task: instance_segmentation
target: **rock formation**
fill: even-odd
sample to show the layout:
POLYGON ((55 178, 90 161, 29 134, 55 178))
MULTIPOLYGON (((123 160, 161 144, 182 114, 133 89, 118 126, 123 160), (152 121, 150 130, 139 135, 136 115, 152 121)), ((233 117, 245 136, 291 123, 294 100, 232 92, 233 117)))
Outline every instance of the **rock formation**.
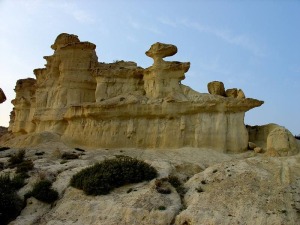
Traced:
POLYGON ((2 89, 0 87, 0 104, 6 101, 6 97, 2 89))
POLYGON ((261 126, 247 126, 249 134, 249 141, 254 143, 259 146, 266 151, 266 154, 273 156, 282 156, 293 155, 299 152, 299 145, 297 141, 291 133, 285 128, 276 124, 268 124, 261 126))
POLYGON ((9 129, 15 134, 36 134, 47 131, 60 135, 62 141, 72 146, 102 147, 177 148, 186 146, 195 147, 204 147, 222 151, 240 152, 246 150, 248 145, 248 133, 244 123, 245 112, 261 105, 262 101, 249 98, 225 98, 224 84, 220 95, 199 93, 181 84, 191 64, 187 62, 166 61, 162 58, 176 54, 177 46, 155 42, 145 54, 154 60, 153 65, 145 69, 138 66, 133 62, 118 61, 113 63, 99 63, 95 50, 96 46, 89 42, 81 42, 76 35, 71 35, 63 33, 56 38, 55 43, 51 46, 54 51, 54 55, 43 57, 47 60, 46 68, 33 70, 37 80, 27 79, 18 81, 16 87, 16 97, 13 103, 15 107, 9 129))

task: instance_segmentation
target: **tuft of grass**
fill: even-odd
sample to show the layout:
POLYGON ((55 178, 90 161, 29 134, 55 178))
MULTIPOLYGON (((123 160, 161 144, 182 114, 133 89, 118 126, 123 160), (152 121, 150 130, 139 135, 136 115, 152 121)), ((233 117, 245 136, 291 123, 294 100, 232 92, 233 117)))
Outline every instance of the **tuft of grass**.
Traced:
POLYGON ((127 184, 150 180, 157 176, 157 172, 155 168, 144 162, 127 156, 118 156, 117 158, 104 160, 103 162, 96 164, 81 171, 73 176, 70 182, 71 186, 76 188, 81 189, 88 195, 104 195, 109 193, 113 189, 127 184))
POLYGON ((41 180, 34 185, 33 190, 29 192, 25 195, 25 199, 30 198, 28 197, 33 197, 43 202, 48 203, 52 203, 58 199, 58 192, 55 190, 51 188, 52 184, 49 180, 41 180))

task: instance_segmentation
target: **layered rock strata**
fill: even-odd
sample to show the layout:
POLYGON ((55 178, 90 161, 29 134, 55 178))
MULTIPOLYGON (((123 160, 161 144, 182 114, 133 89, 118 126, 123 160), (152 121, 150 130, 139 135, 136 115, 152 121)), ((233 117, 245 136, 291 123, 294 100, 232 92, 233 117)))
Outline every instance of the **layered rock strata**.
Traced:
POLYGON ((201 94, 181 84, 191 64, 187 62, 166 61, 162 58, 176 54, 177 46, 157 42, 145 53, 154 60, 153 65, 145 69, 139 67, 136 63, 120 61, 112 63, 99 63, 95 50, 96 46, 89 42, 81 42, 76 35, 60 34, 52 46, 55 53, 51 56, 43 57, 47 60, 46 68, 33 70, 37 80, 22 81, 35 83, 20 89, 18 82, 16 88, 16 99, 12 102, 15 106, 10 128, 15 134, 23 133, 34 134, 46 131, 55 133, 60 135, 62 140, 72 146, 101 147, 178 148, 186 146, 210 148, 221 151, 227 151, 240 152, 246 150, 248 145, 248 132, 244 124, 244 116, 246 111, 263 104, 263 101, 247 98, 232 98, 211 94, 201 94), (27 100, 25 104, 20 102, 27 100))

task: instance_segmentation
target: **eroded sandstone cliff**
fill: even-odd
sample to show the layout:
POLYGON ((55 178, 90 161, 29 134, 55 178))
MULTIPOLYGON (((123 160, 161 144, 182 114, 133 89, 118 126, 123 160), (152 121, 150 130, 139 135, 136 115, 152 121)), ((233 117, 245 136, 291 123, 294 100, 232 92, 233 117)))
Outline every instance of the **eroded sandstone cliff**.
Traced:
POLYGON ((95 50, 96 46, 89 42, 81 42, 76 35, 63 34, 59 35, 51 47, 55 50, 53 55, 44 57, 47 62, 45 68, 33 70, 37 80, 31 78, 18 81, 16 88, 16 97, 13 103, 15 107, 9 129, 15 134, 35 134, 46 131, 55 133, 61 136, 62 141, 72 146, 99 147, 128 147, 151 148, 177 148, 186 146, 195 147, 204 147, 222 151, 240 152, 246 150, 248 145, 248 132, 244 124, 244 116, 247 111, 264 103, 261 101, 245 97, 242 92, 241 97, 227 95, 223 89, 221 94, 209 92, 213 94, 201 94, 181 84, 191 64, 187 62, 165 61, 163 58, 177 54, 177 46, 157 42, 145 53, 154 60, 153 65, 145 69, 138 66, 133 62, 118 61, 113 63, 99 63, 95 50))

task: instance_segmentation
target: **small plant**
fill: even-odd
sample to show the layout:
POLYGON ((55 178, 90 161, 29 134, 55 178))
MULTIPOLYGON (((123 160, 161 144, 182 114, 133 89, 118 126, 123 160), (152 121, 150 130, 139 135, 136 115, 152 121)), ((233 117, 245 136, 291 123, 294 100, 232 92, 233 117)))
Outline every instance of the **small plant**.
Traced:
POLYGON ((133 191, 133 188, 129 188, 126 193, 129 193, 133 191))
POLYGON ((32 161, 30 160, 26 160, 16 165, 17 168, 16 173, 26 173, 34 168, 34 165, 32 161))
POLYGON ((18 153, 11 156, 8 161, 10 164, 10 166, 12 166, 22 163, 24 160, 25 154, 25 150, 19 150, 18 153))
POLYGON ((300 140, 300 133, 299 135, 295 135, 294 137, 298 140, 300 140))
POLYGON ((0 176, 0 218, 1 224, 7 224, 14 219, 19 215, 24 206, 23 202, 19 197, 16 192, 20 187, 24 185, 24 179, 23 182, 17 177, 10 179, 9 175, 3 175, 5 176, 0 176))
POLYGON ((91 195, 103 195, 108 194, 112 190, 123 185, 133 183, 137 183, 143 181, 151 180, 157 176, 157 171, 153 167, 146 163, 142 161, 126 156, 118 156, 118 158, 104 160, 103 162, 96 164, 81 171, 73 176, 70 182, 70 186, 83 190, 86 194, 91 195))
POLYGON ((177 188, 181 186, 182 184, 180 180, 179 181, 178 177, 169 175, 168 178, 168 182, 175 188, 177 188))
POLYGON ((0 151, 4 151, 10 149, 10 147, 0 147, 0 151))
POLYGON ((33 190, 25 195, 25 198, 34 197, 39 200, 46 203, 52 203, 58 199, 58 192, 54 190, 51 188, 52 184, 50 181, 46 180, 41 180, 34 185, 33 190))
POLYGON ((72 153, 64 152, 61 157, 62 159, 67 160, 77 159, 80 157, 76 154, 72 153))
POLYGON ((41 156, 45 154, 45 152, 36 152, 35 155, 37 156, 41 156))
POLYGON ((12 168, 16 167, 17 168, 16 173, 26 173, 34 168, 34 165, 32 161, 30 160, 24 160, 25 156, 25 150, 19 150, 18 153, 11 156, 10 157, 8 161, 9 161, 9 167, 12 168))
POLYGON ((163 183, 167 181, 167 178, 161 178, 163 179, 159 179, 155 180, 155 187, 157 192, 163 194, 169 194, 171 193, 171 189, 167 187, 165 187, 165 183, 163 183))
POLYGON ((60 163, 60 164, 64 164, 68 162, 67 160, 62 160, 60 163))
POLYGON ((166 207, 164 206, 160 206, 159 205, 158 210, 166 210, 166 207))

